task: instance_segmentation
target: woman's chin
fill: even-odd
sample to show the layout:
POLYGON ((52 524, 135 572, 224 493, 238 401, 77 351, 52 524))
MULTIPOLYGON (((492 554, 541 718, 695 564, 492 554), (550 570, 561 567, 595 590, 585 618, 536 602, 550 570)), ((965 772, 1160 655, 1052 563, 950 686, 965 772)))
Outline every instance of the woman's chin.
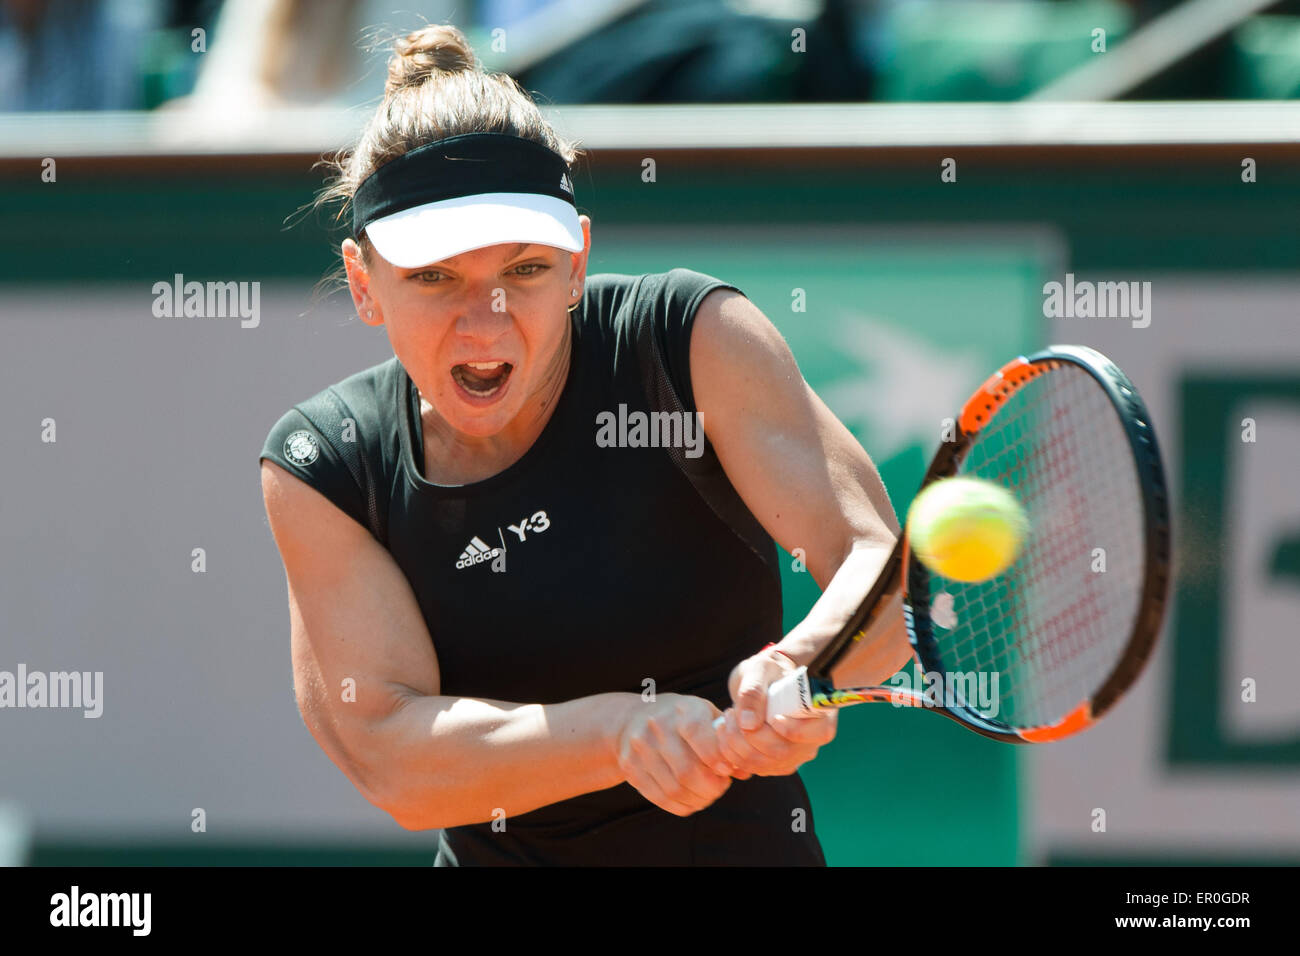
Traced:
POLYGON ((517 413, 518 409, 513 409, 512 403, 500 402, 468 402, 462 399, 460 395, 450 395, 440 406, 438 410, 445 422, 456 431, 465 435, 479 438, 492 436, 503 430, 517 413))

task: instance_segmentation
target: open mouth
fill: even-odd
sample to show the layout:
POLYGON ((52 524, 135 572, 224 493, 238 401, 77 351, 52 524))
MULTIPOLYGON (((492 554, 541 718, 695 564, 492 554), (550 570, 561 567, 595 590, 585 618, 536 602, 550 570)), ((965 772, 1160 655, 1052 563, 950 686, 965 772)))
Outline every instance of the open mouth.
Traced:
POLYGON ((451 374, 456 383, 472 396, 482 398, 490 397, 503 387, 513 371, 513 367, 510 363, 501 361, 473 362, 460 364, 452 367, 451 374))

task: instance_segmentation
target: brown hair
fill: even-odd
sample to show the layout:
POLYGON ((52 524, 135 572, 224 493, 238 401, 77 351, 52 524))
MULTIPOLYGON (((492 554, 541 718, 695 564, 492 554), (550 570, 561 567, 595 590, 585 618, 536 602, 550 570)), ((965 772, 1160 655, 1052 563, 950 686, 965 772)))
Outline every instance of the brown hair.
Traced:
MULTIPOLYGON (((586 150, 557 136, 526 91, 509 75, 484 71, 463 33, 454 26, 434 23, 393 40, 394 54, 390 56, 383 100, 355 145, 322 162, 334 174, 314 202, 315 208, 334 202, 341 203, 335 222, 350 216, 350 203, 359 185, 378 167, 428 142, 470 132, 502 132, 536 142, 559 154, 571 168, 586 150)), ((371 244, 364 234, 359 239, 364 262, 370 263, 371 244)))

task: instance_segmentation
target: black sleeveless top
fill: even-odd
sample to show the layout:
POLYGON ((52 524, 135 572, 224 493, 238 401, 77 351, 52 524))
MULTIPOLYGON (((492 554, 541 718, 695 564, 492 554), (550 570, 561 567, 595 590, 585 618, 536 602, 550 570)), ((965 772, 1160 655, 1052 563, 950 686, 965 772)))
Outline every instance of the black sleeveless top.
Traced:
MULTIPOLYGON (((286 413, 270 432, 261 454, 305 481, 382 540, 410 582, 435 645, 443 695, 546 704, 607 692, 669 692, 701 696, 723 709, 731 704, 725 681, 735 663, 782 636, 782 603, 775 545, 768 535, 743 537, 712 508, 656 438, 655 429, 636 430, 637 414, 656 411, 644 387, 638 344, 653 341, 675 395, 686 412, 695 412, 689 367, 690 332, 697 307, 709 290, 736 287, 689 269, 654 274, 588 276, 579 308, 574 311, 570 373, 550 421, 524 456, 500 473, 473 484, 446 487, 425 481, 418 391, 396 358, 347 378, 286 413), (362 466, 350 468, 339 449, 350 438, 362 466)), ((730 864, 825 865, 803 782, 796 775, 738 780, 714 804, 684 819, 664 811, 626 784, 568 799, 507 820, 504 831, 488 822, 442 830, 436 864, 730 864)), ((688 449, 689 467, 723 472, 705 441, 701 453, 688 449)))

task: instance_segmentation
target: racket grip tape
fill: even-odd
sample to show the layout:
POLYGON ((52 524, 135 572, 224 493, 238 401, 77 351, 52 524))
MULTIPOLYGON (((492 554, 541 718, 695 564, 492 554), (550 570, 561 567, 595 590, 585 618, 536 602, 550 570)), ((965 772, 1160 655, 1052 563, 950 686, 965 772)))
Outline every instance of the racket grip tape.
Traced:
POLYGON ((768 689, 767 716, 781 715, 789 717, 804 718, 820 716, 812 705, 812 689, 806 666, 801 666, 794 671, 784 676, 770 685, 768 689))
MULTIPOLYGON (((808 675, 806 666, 800 666, 797 670, 780 678, 768 686, 767 717, 778 715, 799 718, 809 718, 819 716, 818 712, 812 705, 812 685, 808 675)), ((714 720, 713 728, 718 729, 725 723, 725 718, 720 716, 714 720)))

